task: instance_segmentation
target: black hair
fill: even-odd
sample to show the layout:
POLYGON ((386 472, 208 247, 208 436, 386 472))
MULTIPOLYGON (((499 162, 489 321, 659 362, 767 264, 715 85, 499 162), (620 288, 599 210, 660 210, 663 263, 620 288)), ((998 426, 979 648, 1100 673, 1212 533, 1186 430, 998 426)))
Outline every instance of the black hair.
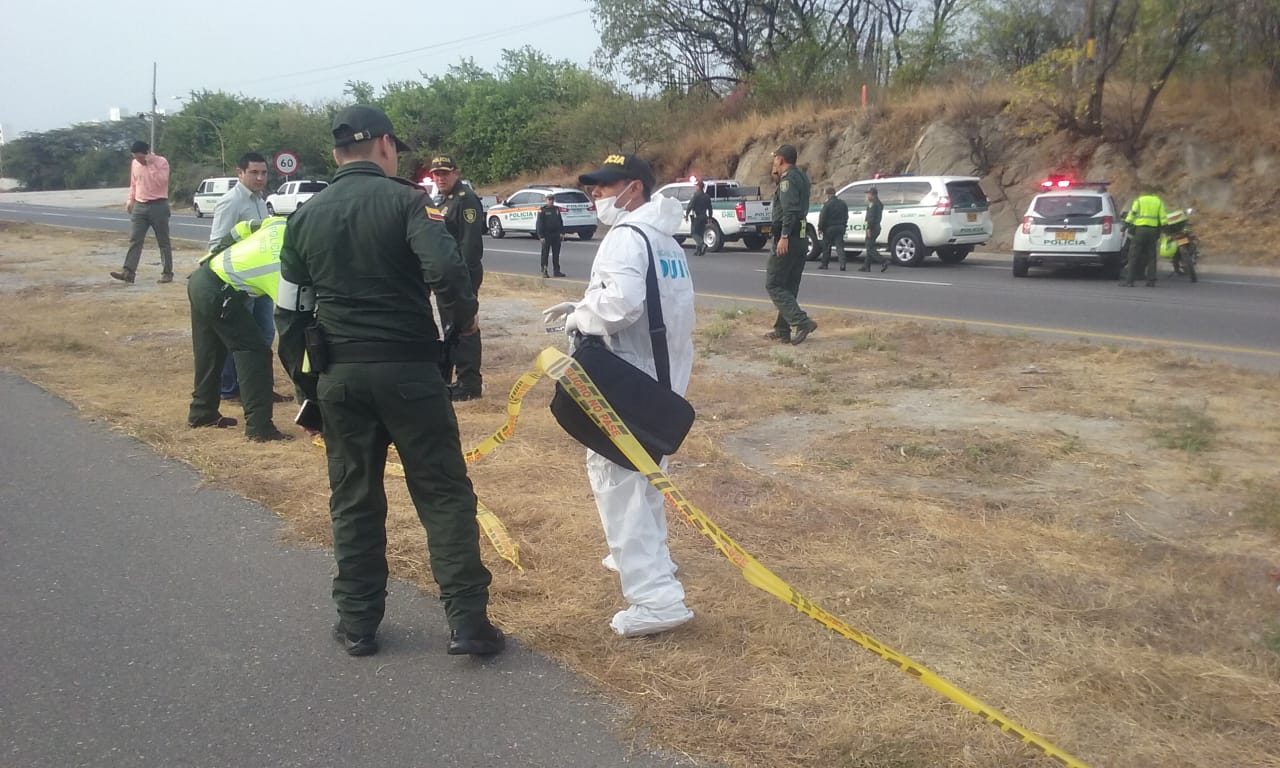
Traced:
POLYGON ((237 163, 237 167, 241 170, 248 170, 250 163, 267 163, 266 158, 261 154, 257 152, 247 152, 241 155, 237 163))

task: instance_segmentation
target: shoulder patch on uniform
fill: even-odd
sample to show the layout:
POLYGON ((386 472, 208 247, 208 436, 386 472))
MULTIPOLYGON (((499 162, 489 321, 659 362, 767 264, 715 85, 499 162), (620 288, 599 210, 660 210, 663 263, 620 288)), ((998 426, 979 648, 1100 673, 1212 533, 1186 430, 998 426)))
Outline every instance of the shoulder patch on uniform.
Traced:
POLYGON ((445 219, 444 214, 439 210, 431 206, 425 206, 424 209, 429 219, 443 222, 445 219))
POLYGON ((780 182, 779 189, 782 191, 786 191, 789 189, 790 183, 788 179, 784 179, 780 182))
POLYGON ((463 217, 466 223, 470 224, 475 222, 477 218, 477 211, 472 208, 466 208, 463 212, 463 217))

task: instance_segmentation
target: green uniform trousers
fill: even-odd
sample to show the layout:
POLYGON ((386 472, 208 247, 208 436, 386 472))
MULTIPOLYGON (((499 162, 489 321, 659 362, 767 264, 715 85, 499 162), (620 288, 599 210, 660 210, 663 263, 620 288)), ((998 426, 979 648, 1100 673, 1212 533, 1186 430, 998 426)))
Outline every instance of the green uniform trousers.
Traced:
MULTIPOLYGON (((482 390, 482 376, 481 372, 482 352, 481 332, 478 328, 474 334, 459 337, 452 353, 452 361, 456 371, 456 384, 459 389, 471 393, 480 394, 482 390)), ((483 267, 479 263, 469 267, 472 286, 478 300, 479 291, 483 278, 483 267)))
POLYGON ((793 330, 812 322, 797 301, 798 290, 804 271, 806 256, 804 242, 798 232, 794 232, 789 239, 789 247, 787 256, 779 256, 777 252, 778 238, 774 240, 766 270, 766 290, 778 311, 774 327, 776 333, 783 338, 789 338, 793 330))
POLYGON ((868 266, 875 264, 882 264, 889 261, 889 255, 880 255, 877 243, 881 230, 878 226, 874 228, 868 228, 865 235, 864 250, 864 264, 868 266))
POLYGON ((389 444, 394 443, 404 466, 407 488, 427 537, 430 566, 452 630, 471 624, 485 617, 491 576, 480 557, 476 498, 464 463, 456 417, 437 362, 332 363, 316 384, 322 415, 331 493, 330 508, 337 571, 331 591, 343 626, 351 634, 374 634, 384 615, 388 572, 385 528, 388 506, 384 488, 384 474, 389 444))
POLYGON ((1133 283, 1139 275, 1144 274, 1147 281, 1152 282, 1156 280, 1157 265, 1158 229, 1154 227, 1139 226, 1134 228, 1130 239, 1129 256, 1125 279, 1125 283, 1133 283))
POLYGON ((833 252, 837 253, 840 268, 845 269, 847 262, 847 256, 844 245, 845 226, 825 228, 822 238, 823 250, 821 264, 826 267, 829 263, 833 252))
POLYGON ((194 359, 194 385, 188 418, 189 423, 208 422, 217 416, 221 400, 220 389, 221 376, 228 354, 232 356, 239 376, 241 397, 245 418, 245 431, 248 436, 265 435, 273 431, 272 366, 271 350, 246 303, 245 294, 234 290, 204 264, 189 279, 187 288, 191 308, 192 340, 194 359))

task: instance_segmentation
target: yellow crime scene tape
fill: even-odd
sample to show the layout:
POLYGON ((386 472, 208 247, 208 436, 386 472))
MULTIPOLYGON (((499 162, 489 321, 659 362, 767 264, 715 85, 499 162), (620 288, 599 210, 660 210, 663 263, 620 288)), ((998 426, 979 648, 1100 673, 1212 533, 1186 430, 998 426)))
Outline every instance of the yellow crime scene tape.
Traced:
MULTIPOLYGON (((831 630, 877 655, 941 695, 1061 765, 1071 768, 1089 768, 1086 764, 920 664, 863 632, 848 625, 814 603, 765 567, 690 502, 662 471, 626 427, 622 420, 577 361, 555 348, 546 348, 535 358, 534 368, 521 375, 509 393, 506 423, 464 455, 469 464, 491 452, 514 434, 523 398, 544 375, 556 380, 634 465, 699 532, 708 538, 729 561, 739 568, 749 584, 770 594, 831 630)), ((518 566, 518 548, 496 516, 484 508, 477 518, 487 515, 495 532, 485 530, 498 553, 518 566)), ((403 477, 403 467, 388 461, 389 469, 403 477)))

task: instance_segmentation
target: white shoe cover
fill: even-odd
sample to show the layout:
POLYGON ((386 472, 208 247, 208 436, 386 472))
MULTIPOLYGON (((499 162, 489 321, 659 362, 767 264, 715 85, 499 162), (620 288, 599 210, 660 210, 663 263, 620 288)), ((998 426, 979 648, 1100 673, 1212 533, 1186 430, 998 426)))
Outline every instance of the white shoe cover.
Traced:
POLYGON ((616 634, 629 638, 656 634, 673 629, 690 621, 694 615, 682 602, 657 611, 641 606, 631 606, 627 609, 616 613, 610 623, 611 628, 616 634))

